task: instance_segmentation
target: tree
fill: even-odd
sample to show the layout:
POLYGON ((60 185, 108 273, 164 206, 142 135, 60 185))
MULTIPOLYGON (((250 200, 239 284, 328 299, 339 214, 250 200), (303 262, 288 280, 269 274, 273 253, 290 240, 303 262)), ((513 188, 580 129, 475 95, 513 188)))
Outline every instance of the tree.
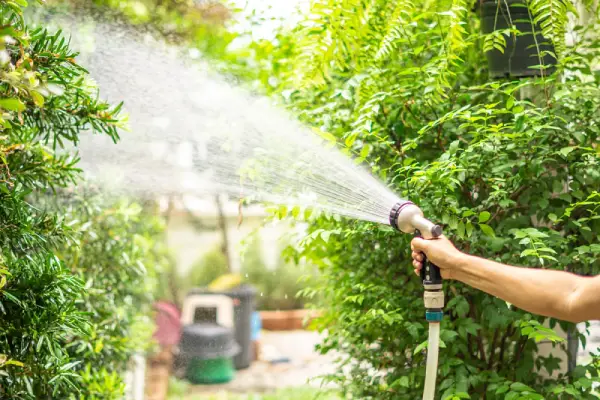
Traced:
MULTIPOLYGON (((77 156, 70 147, 77 144, 80 131, 109 135, 116 142, 117 130, 123 123, 120 113, 121 105, 113 107, 99 100, 97 90, 87 79, 87 72, 75 62, 76 54, 69 49, 67 40, 59 32, 51 33, 43 29, 31 29, 24 23, 21 7, 27 3, 0 1, 1 38, 0 45, 1 76, 0 81, 0 127, 2 134, 0 141, 0 214, 1 272, 0 313, 0 387, 1 397, 15 399, 73 398, 86 391, 94 391, 93 377, 105 370, 96 370, 81 353, 82 349, 73 346, 96 340, 93 350, 95 357, 107 356, 108 352, 98 345, 98 326, 105 326, 97 317, 109 307, 89 289, 94 286, 80 278, 86 278, 86 263, 66 263, 58 257, 59 249, 74 249, 80 237, 95 228, 83 227, 63 215, 65 211, 42 206, 42 198, 50 199, 63 188, 78 181, 77 156), (90 318, 90 309, 97 313, 90 318)), ((115 388, 122 384, 110 364, 120 360, 114 359, 102 363, 107 368, 104 383, 114 382, 115 388)), ((136 268, 138 264, 126 265, 131 260, 119 260, 120 264, 113 264, 116 269, 123 267, 136 268)), ((133 242, 123 241, 120 246, 130 246, 133 242)), ((83 255, 94 247, 76 253, 83 255)), ((103 275, 101 279, 110 279, 110 275, 103 275)), ((100 223, 99 229, 108 228, 100 223)))
MULTIPOLYGON (((419 204, 429 218, 443 223, 446 233, 464 250, 505 263, 534 267, 563 269, 582 274, 600 273, 598 234, 600 227, 598 128, 600 121, 599 83, 593 61, 600 54, 597 40, 589 35, 598 21, 597 9, 591 9, 593 24, 575 28, 576 45, 566 46, 564 35, 567 19, 575 11, 569 1, 529 2, 531 13, 557 48, 557 74, 538 79, 488 81, 484 50, 485 37, 480 33, 478 16, 471 12, 473 0, 437 1, 321 0, 313 2, 311 12, 295 31, 281 33, 275 43, 254 43, 259 66, 273 78, 264 87, 284 102, 305 122, 338 137, 340 144, 365 157, 369 167, 396 190, 419 204), (525 96, 523 88, 538 88, 543 98, 538 104, 525 96)), ((409 237, 372 224, 323 218, 311 225, 311 235, 298 246, 296 256, 320 264, 327 282, 313 291, 327 295, 328 313, 320 321, 330 334, 320 348, 323 353, 341 349, 346 355, 341 364, 350 365, 352 370, 329 377, 358 398, 419 398, 424 378, 424 356, 422 343, 426 338, 421 284, 410 269, 409 237)), ((568 374, 545 380, 542 373, 557 370, 557 358, 536 356, 537 342, 542 339, 559 340, 554 333, 540 326, 546 319, 532 316, 504 302, 456 282, 445 283, 447 304, 441 334, 444 346, 440 354, 438 387, 441 399, 467 398, 486 399, 596 398, 590 387, 598 378, 598 363, 577 367, 568 374)), ((564 322, 549 320, 551 326, 572 327, 564 322)))

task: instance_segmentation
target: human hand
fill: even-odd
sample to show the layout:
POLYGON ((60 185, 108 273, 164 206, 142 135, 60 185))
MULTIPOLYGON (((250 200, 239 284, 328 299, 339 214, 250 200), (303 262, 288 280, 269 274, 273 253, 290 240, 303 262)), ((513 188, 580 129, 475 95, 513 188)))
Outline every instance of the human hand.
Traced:
POLYGON ((442 278, 447 279, 453 279, 453 273, 460 264, 460 260, 465 254, 456 249, 452 242, 443 235, 435 239, 431 239, 427 240, 416 236, 411 243, 414 272, 420 276, 420 271, 423 266, 423 253, 427 256, 428 260, 440 268, 442 278))

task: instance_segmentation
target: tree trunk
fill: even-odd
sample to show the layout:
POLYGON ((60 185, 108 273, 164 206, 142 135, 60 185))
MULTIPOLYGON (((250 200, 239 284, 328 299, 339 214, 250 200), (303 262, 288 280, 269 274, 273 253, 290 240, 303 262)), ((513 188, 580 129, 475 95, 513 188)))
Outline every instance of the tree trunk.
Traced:
POLYGON ((222 236, 221 246, 221 250, 226 260, 228 270, 231 274, 232 268, 229 250, 229 243, 227 225, 227 221, 223 210, 223 206, 219 195, 216 195, 215 198, 218 214, 218 219, 217 224, 222 236))
MULTIPOLYGON (((168 283, 168 287, 172 297, 173 302, 177 307, 181 309, 182 304, 180 301, 178 286, 178 277, 177 264, 175 261, 168 272, 167 277, 168 283)), ((168 244, 168 234, 169 224, 173 207, 173 198, 169 195, 167 209, 165 213, 166 238, 168 244)))

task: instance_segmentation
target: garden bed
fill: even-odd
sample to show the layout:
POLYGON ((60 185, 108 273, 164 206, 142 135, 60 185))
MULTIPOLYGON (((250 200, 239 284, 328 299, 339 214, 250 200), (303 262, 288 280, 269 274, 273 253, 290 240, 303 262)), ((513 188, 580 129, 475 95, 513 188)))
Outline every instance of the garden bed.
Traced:
POLYGON ((297 310, 260 311, 260 313, 262 328, 266 330, 279 331, 302 330, 313 319, 320 315, 320 311, 299 309, 297 310))

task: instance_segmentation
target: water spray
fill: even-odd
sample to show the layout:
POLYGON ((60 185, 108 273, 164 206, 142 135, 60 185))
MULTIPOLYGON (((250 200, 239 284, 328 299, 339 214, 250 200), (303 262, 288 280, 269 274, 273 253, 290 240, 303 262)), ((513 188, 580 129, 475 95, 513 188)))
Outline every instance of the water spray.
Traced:
MULTIPOLYGON (((426 374, 423 396, 423 400, 433 400, 435 395, 435 386, 436 382, 439 348, 440 324, 443 315, 442 310, 444 306, 444 294, 442 290, 442 279, 439 267, 429 262, 423 253, 423 267, 420 272, 424 290, 424 302, 426 310, 426 319, 429 323, 429 333, 427 353, 426 374)), ((401 232, 413 234, 417 237, 422 237, 426 239, 434 239, 442 235, 441 227, 426 219, 421 209, 410 201, 404 201, 395 204, 390 211, 389 218, 390 225, 401 232)))
MULTIPOLYGON (((191 60, 182 60, 182 52, 144 35, 139 37, 110 24, 97 23, 82 25, 82 18, 65 18, 60 25, 71 30, 75 48, 82 51, 80 59, 89 69, 93 77, 109 100, 126 102, 132 133, 123 136, 117 153, 108 137, 84 136, 79 147, 84 171, 107 189, 120 194, 130 194, 150 197, 179 195, 200 198, 204 196, 227 195, 232 199, 249 198, 254 201, 313 208, 346 217, 390 225, 401 232, 410 233, 432 239, 441 236, 441 228, 425 218, 420 208, 408 201, 403 200, 361 166, 306 128, 295 118, 280 110, 265 99, 254 96, 191 60), (86 51, 88 44, 80 33, 81 27, 85 27, 87 34, 93 35, 94 52, 86 51)), ((438 267, 425 261, 421 277, 425 291, 426 317, 430 325, 424 400, 434 399, 439 337, 439 327, 444 301, 441 276, 438 267)))

